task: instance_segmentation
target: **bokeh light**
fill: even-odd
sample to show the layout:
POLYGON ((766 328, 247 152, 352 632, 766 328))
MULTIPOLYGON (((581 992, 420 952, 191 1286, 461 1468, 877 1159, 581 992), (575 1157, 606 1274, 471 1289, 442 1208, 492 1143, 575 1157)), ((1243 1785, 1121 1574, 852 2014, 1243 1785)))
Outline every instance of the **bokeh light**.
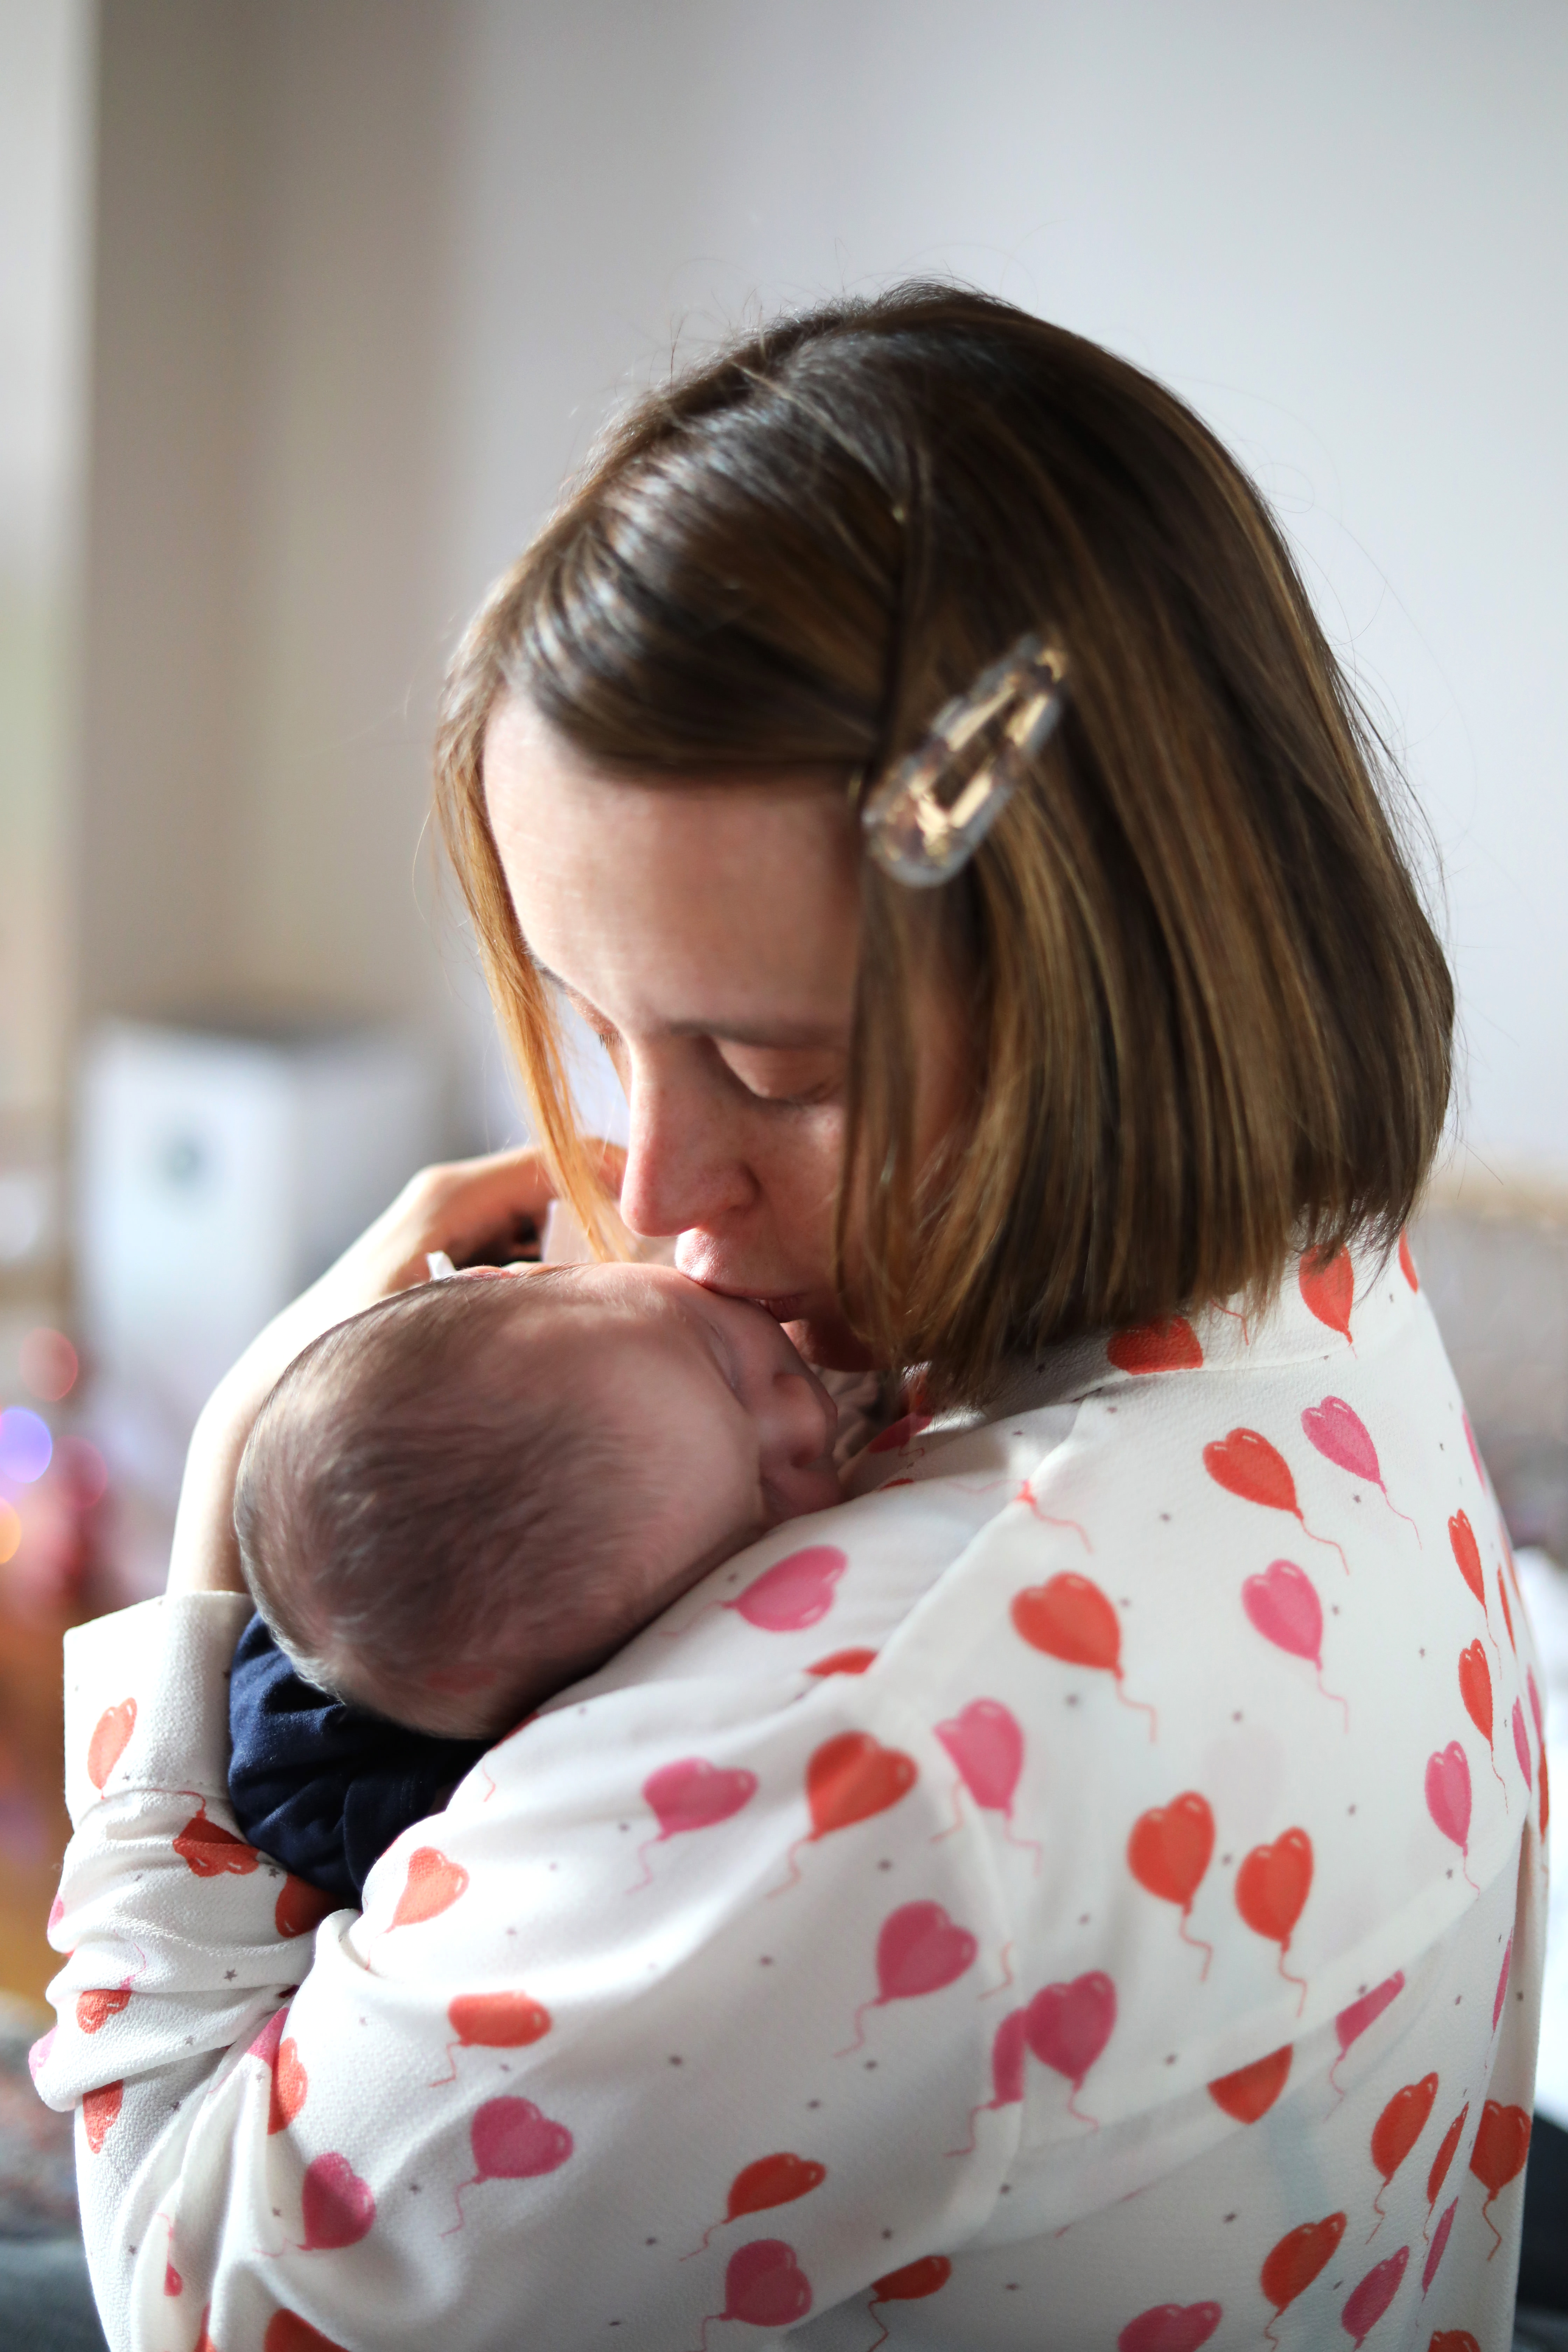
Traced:
POLYGON ((69 1433, 56 1441, 53 1468, 66 1488, 71 1503, 79 1511, 89 1509, 102 1499, 108 1486, 108 1468, 99 1449, 85 1439, 69 1433))
POLYGON ((6 1563, 15 1556, 20 1545, 22 1535, 22 1522, 14 1506, 0 1498, 0 1565, 6 1563))
POLYGON ((13 1407, 0 1413, 0 1478, 16 1485, 31 1484, 40 1478, 49 1466, 53 1453, 53 1440, 47 1425, 39 1415, 24 1407, 13 1407))
POLYGON ((39 1327, 28 1333, 22 1342, 19 1356, 21 1376, 31 1394, 47 1402, 59 1402, 69 1392, 78 1379, 79 1360, 75 1348, 63 1334, 47 1327, 39 1327))

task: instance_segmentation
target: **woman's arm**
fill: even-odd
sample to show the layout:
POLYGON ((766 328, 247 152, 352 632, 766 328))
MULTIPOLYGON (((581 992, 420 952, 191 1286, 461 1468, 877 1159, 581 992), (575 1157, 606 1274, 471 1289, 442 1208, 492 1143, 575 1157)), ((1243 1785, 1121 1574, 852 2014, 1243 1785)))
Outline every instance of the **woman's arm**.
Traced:
MULTIPOLYGON (((263 1330, 217 1387, 200 1416, 191 1442, 174 1530, 167 1590, 172 1593, 244 1591, 232 1521, 234 1487, 240 1457, 260 1404, 289 1363, 321 1333, 378 1299, 423 1280, 428 1253, 442 1249, 459 1265, 506 1253, 524 1229, 541 1223, 554 1192, 542 1155, 531 1148, 427 1169, 414 1177, 387 1210, 317 1282, 263 1330)), ((617 1183, 623 1157, 615 1146, 603 1145, 600 1171, 609 1190, 617 1183)))
POLYGON ((713 2315, 782 2328, 974 2231, 989 2212, 1017 2133, 1016 2110, 972 2120, 992 2095, 989 2065, 1011 1935, 982 1836, 953 1833, 952 1759, 873 1675, 814 1677, 731 1612, 706 1620, 700 1672, 576 1696, 524 1727, 468 1777, 440 1822, 408 1832, 370 1874, 365 1906, 291 1938, 290 1884, 235 1837, 224 1800, 223 1674, 246 1609, 238 1597, 197 1593, 149 1603, 69 1637, 68 1759, 74 1838, 53 1935, 70 1953, 52 1992, 61 2019, 38 2075, 51 2105, 79 2104, 83 2215, 96 2284, 115 2352, 316 2347, 566 2352, 600 2341, 687 2352, 713 2315))

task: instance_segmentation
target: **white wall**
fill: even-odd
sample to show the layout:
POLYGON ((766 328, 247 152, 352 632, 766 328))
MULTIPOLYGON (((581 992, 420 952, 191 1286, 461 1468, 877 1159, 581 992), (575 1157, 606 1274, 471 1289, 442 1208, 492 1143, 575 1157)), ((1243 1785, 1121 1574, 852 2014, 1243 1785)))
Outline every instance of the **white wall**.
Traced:
POLYGON ((1296 538, 1332 635, 1393 720, 1442 845, 1468 1055, 1468 1143, 1490 1165, 1568 1177, 1568 794, 1564 789, 1568 362, 1568 11, 1555 0, 674 0, 655 9, 626 0, 464 0, 460 7, 448 490, 450 604, 459 610, 519 548, 613 397, 665 363, 674 328, 691 344, 763 309, 916 271, 952 270, 1101 340, 1167 379, 1226 436, 1277 501, 1296 538))

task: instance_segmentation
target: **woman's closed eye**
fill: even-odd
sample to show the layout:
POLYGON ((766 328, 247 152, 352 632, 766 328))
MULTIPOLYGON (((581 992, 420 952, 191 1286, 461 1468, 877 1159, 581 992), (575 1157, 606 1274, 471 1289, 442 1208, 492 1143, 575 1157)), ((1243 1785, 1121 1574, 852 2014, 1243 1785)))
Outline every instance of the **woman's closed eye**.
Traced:
POLYGON ((847 1057, 840 1052, 812 1048, 772 1048, 712 1039, 712 1049, 729 1076, 748 1097, 779 1109, 817 1108, 837 1099, 843 1091, 847 1057))

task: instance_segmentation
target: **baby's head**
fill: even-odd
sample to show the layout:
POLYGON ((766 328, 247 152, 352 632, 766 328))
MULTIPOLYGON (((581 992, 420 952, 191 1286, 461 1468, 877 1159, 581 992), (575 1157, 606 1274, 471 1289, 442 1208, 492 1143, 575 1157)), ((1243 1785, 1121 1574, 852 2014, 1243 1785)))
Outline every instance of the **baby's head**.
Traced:
POLYGON ((234 1511, 245 1570, 256 1604, 299 1669, 323 1687, 414 1727, 462 1738, 497 1735, 550 1693, 594 1668, 703 1572, 775 1523, 837 1502, 834 1404, 772 1318, 753 1304, 710 1292, 664 1267, 602 1265, 468 1275, 400 1293, 325 1334, 294 1361, 264 1403, 241 1463, 234 1511))

